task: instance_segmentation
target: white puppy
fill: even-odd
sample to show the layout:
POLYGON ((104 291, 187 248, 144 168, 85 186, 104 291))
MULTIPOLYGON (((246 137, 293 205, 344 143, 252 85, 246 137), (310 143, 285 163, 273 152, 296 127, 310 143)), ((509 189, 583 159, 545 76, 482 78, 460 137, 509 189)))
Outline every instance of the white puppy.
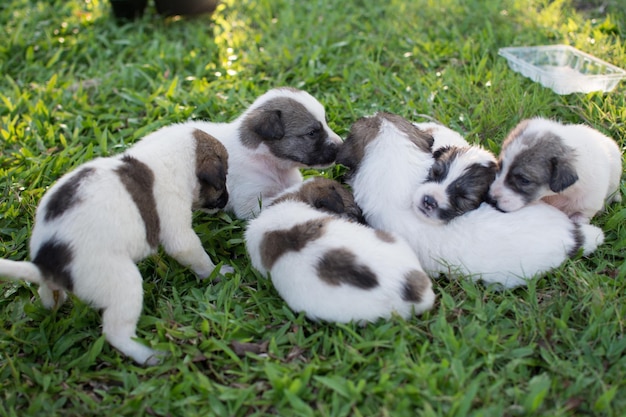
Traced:
POLYGON ((433 123, 413 123, 419 129, 433 136, 433 153, 434 161, 423 184, 414 198, 415 207, 424 219, 437 223, 444 223, 477 208, 487 199, 489 188, 495 177, 496 171, 496 158, 492 153, 477 145, 471 145, 458 133, 444 126, 433 123))
MULTIPOLYGON (((0 260, 0 276, 29 281, 40 285, 39 292, 43 305, 47 308, 58 307, 65 299, 67 290, 102 312, 103 332, 111 345, 140 364, 156 364, 159 353, 136 341, 136 327, 143 305, 142 277, 135 263, 155 252, 160 243, 168 254, 185 266, 189 267, 201 278, 207 278, 215 267, 192 228, 192 209, 214 210, 224 208, 228 199, 226 184, 228 154, 221 143, 206 133, 196 129, 183 136, 170 136, 161 131, 149 135, 120 155, 108 158, 99 158, 84 164, 62 177, 44 196, 38 208, 30 242, 31 262, 0 260)), ((221 272, 232 271, 229 266, 221 272)))
POLYGON ((276 88, 267 92, 255 100, 253 104, 240 116, 230 123, 214 123, 202 121, 192 121, 165 128, 173 135, 187 135, 189 131, 198 128, 214 136, 223 143, 229 154, 229 169, 227 184, 230 195, 226 210, 233 211, 236 216, 243 219, 254 217, 259 211, 262 204, 267 204, 272 198, 285 189, 303 181, 299 168, 308 167, 323 168, 333 164, 338 148, 342 141, 327 125, 325 111, 322 105, 308 93, 291 88, 276 88))
POLYGON ((340 217, 344 215, 358 218, 360 214, 351 194, 335 181, 321 178, 315 178, 291 189, 260 213, 259 217, 250 221, 245 234, 247 248, 254 267, 264 274, 269 274, 275 287, 281 296, 295 312, 305 312, 310 319, 335 322, 370 321, 389 317, 394 313, 406 318, 413 314, 419 314, 431 308, 435 297, 430 279, 423 271, 417 258, 404 240, 392 234, 376 230, 340 217))
POLYGON ((585 254, 592 252, 603 240, 602 230, 594 226, 576 224, 563 213, 551 206, 543 203, 534 204, 514 213, 503 213, 485 204, 444 224, 436 224, 424 218, 413 202, 433 161, 428 150, 433 138, 398 116, 380 113, 375 116, 361 119, 354 124, 337 157, 337 161, 350 169, 346 176, 347 182, 353 187, 356 202, 362 208, 365 218, 371 226, 401 235, 408 241, 418 256, 425 271, 435 277, 440 273, 448 273, 454 276, 466 276, 489 283, 498 283, 506 287, 524 285, 528 279, 556 267, 582 248, 585 254))
POLYGON ((517 210, 531 202, 541 199, 558 208, 577 221, 587 222, 604 207, 605 202, 620 201, 621 197, 618 190, 622 173, 622 161, 620 149, 615 141, 588 126, 582 125, 566 125, 553 121, 539 118, 522 121, 508 136, 502 146, 499 163, 499 171, 489 193, 499 209, 507 212, 517 210))

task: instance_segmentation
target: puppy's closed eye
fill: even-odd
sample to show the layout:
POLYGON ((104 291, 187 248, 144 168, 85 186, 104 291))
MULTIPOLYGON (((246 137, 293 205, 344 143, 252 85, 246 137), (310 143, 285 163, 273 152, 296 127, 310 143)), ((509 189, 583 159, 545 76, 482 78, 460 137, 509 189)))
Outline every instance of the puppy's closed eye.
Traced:
POLYGON ((446 170, 446 165, 443 163, 438 161, 433 164, 433 165, 430 170, 427 178, 427 182, 439 182, 445 178, 446 170))

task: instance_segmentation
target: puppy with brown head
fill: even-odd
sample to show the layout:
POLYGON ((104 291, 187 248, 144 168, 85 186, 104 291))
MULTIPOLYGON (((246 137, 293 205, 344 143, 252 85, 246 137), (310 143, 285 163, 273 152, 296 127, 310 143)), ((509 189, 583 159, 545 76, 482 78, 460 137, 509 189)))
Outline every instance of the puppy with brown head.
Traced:
MULTIPOLYGON (((141 313, 143 301, 142 277, 135 263, 154 253, 161 244, 165 251, 183 265, 190 268, 201 278, 209 277, 215 267, 192 228, 192 209, 200 209, 212 212, 224 208, 228 200, 226 181, 228 169, 228 155, 223 145, 208 133, 192 128, 184 135, 169 135, 167 131, 159 131, 144 138, 121 155, 87 162, 61 178, 44 196, 38 208, 30 242, 31 262, 0 260, 0 276, 38 283, 42 304, 48 308, 57 307, 66 299, 66 291, 70 291, 83 301, 102 311, 103 332, 110 344, 140 364, 156 364, 161 354, 136 341, 136 325, 141 313)), ((222 267, 221 273, 232 271, 231 267, 222 267)))
POLYGON ((567 125, 541 118, 536 118, 523 121, 514 128, 503 143, 499 161, 499 171, 490 190, 491 198, 499 209, 506 212, 515 211, 535 201, 542 200, 558 208, 578 222, 587 222, 609 202, 620 201, 619 186, 622 173, 622 157, 620 149, 615 141, 588 126, 582 125, 567 125))
POLYGON ((253 266, 264 275, 269 275, 279 294, 295 312, 305 312, 310 319, 335 322, 372 321, 398 314, 405 318, 430 309, 435 301, 431 281, 423 271, 417 258, 405 241, 395 235, 375 230, 354 221, 360 219, 360 212, 351 194, 340 184, 331 180, 315 178, 287 191, 262 211, 258 217, 250 221, 245 234, 246 244, 253 266))

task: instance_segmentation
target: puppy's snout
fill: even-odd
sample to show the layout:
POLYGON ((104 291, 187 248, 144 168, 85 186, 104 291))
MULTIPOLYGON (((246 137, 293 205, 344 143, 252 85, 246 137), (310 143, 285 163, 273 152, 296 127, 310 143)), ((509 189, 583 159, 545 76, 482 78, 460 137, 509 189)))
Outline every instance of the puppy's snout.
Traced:
POLYGON ((430 195, 426 195, 423 199, 422 204, 424 208, 428 211, 432 211, 438 208, 438 204, 435 198, 430 195))

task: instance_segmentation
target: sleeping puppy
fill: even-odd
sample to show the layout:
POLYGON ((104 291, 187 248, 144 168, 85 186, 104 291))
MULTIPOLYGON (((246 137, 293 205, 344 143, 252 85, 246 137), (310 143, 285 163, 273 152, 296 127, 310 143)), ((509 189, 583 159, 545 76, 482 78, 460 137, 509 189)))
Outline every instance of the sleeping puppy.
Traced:
MULTIPOLYGON (((83 301, 102 311, 103 332, 111 345, 140 364, 156 364, 161 354, 134 340, 143 302, 142 277, 135 263, 154 253, 160 243, 166 252, 183 265, 190 268, 201 278, 209 277, 215 267, 192 228, 192 210, 199 209, 213 212, 226 206, 228 198, 226 183, 228 155, 223 145, 209 134, 196 129, 183 136, 171 136, 159 131, 149 135, 118 156, 95 159, 80 166, 60 179, 44 196, 38 208, 30 242, 31 262, 0 260, 0 276, 37 283, 42 303, 46 308, 58 307, 66 299, 66 291, 70 291, 83 301)), ((221 273, 233 271, 231 267, 222 267, 221 273)))
POLYGON ((431 308, 435 297, 430 279, 423 271, 417 258, 405 241, 393 234, 375 230, 350 220, 359 217, 360 212, 350 193, 335 181, 315 177, 288 191, 261 212, 257 218, 250 221, 245 234, 246 244, 253 266, 262 273, 270 276, 276 289, 293 311, 305 313, 309 319, 335 322, 366 322, 389 317, 394 313, 406 318, 413 314, 419 314, 431 308), (328 201, 342 202, 329 204, 328 201))
POLYGON ((420 192, 414 196, 414 203, 418 213, 423 219, 437 223, 445 223, 469 211, 477 208, 487 199, 489 188, 495 177, 496 171, 496 158, 492 153, 479 146, 471 145, 458 133, 446 127, 432 123, 413 123, 416 127, 433 136, 433 152, 434 162, 430 168, 424 184, 419 188, 420 192))
POLYGON ((553 121, 539 118, 522 121, 508 136, 503 144, 499 160, 499 171, 491 188, 490 195, 499 209, 508 212, 517 210, 530 203, 541 199, 558 208, 578 222, 588 222, 607 203, 622 200, 618 190, 622 171, 621 151, 615 141, 590 127, 583 125, 566 125, 553 121))
POLYGON ((173 135, 186 135, 194 129, 200 129, 217 138, 222 142, 228 151, 230 167, 227 182, 230 198, 225 210, 232 211, 238 218, 247 219, 252 218, 259 212, 262 205, 267 203, 276 195, 291 186, 303 182, 299 168, 307 167, 322 168, 333 164, 339 146, 342 142, 340 137, 329 128, 323 106, 314 98, 306 92, 290 88, 276 88, 267 92, 255 100, 253 104, 240 116, 230 123, 214 123, 202 121, 192 121, 165 128, 173 135))
POLYGON ((413 131, 406 127, 411 124, 398 116, 380 113, 374 116, 361 119, 354 123, 337 157, 337 162, 350 168, 345 178, 353 188, 356 201, 363 211, 366 220, 372 227, 400 235, 407 240, 417 255, 425 271, 434 277, 444 272, 454 276, 465 276, 490 283, 497 283, 507 288, 524 285, 528 279, 556 267, 582 249, 584 254, 590 254, 603 240, 602 230, 594 226, 576 224, 562 212, 547 204, 540 202, 513 213, 502 213, 486 203, 446 223, 436 224, 425 218, 414 204, 414 196, 419 195, 432 161, 429 150, 433 138, 421 130, 413 131), (422 177, 416 179, 416 173, 422 171, 422 177))

